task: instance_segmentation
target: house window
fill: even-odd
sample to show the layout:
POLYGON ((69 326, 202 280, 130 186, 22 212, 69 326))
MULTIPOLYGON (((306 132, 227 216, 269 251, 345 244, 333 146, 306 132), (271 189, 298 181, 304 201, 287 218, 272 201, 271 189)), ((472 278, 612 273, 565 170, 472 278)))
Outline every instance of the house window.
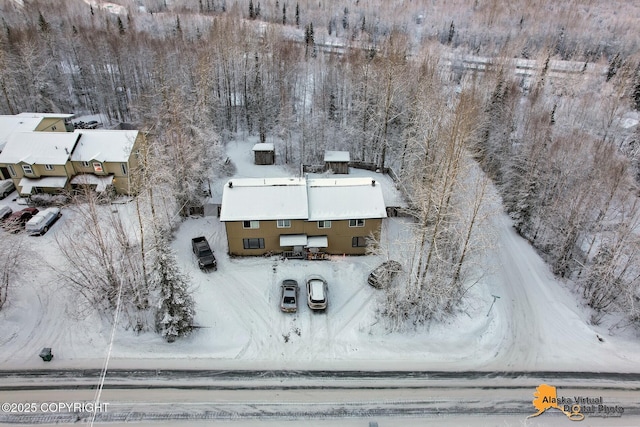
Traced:
POLYGON ((121 170, 123 175, 127 175, 127 167, 126 163, 122 163, 121 166, 121 170))
POLYGON ((95 172, 103 172, 103 168, 101 163, 99 162, 93 162, 94 173, 95 172))
POLYGON ((291 221, 289 220, 277 220, 277 228, 291 228, 291 221))
POLYGON ((54 170, 54 166, 50 164, 46 164, 45 166, 45 170, 49 171, 53 171, 54 170))
POLYGON ((83 161, 81 163, 83 168, 84 167, 89 167, 90 165, 91 164, 87 161, 83 161))
POLYGON ((318 221, 317 226, 320 229, 324 229, 331 228, 331 221, 318 221))
POLYGON ((23 170, 25 174, 33 174, 33 170, 31 166, 32 165, 28 165, 24 164, 26 165, 22 165, 23 170))
POLYGON ((243 239, 243 245, 244 249, 264 249, 264 238, 247 238, 243 239))
POLYGON ((15 177, 16 175, 15 169, 14 169, 12 165, 8 165, 8 168, 10 175, 15 177))
POLYGON ((351 219, 353 220, 349 220, 349 227, 364 227, 365 225, 365 220, 363 219, 351 219))
POLYGON ((352 247, 366 247, 367 245, 367 241, 365 237, 353 237, 352 240, 352 247))
POLYGON ((55 131, 57 128, 54 124, 51 128, 51 131, 55 131))
POLYGON ((259 221, 243 221, 243 228, 246 229, 258 229, 259 227, 259 221))

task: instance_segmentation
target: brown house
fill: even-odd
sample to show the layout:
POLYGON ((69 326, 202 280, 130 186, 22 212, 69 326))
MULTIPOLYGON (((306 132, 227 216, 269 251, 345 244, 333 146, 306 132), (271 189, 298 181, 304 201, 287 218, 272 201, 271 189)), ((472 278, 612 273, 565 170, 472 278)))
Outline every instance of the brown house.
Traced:
POLYGON ((40 121, 32 130, 40 132, 72 132, 74 129, 71 120, 75 114, 43 113, 24 112, 14 116, 21 119, 35 119, 40 121))
POLYGON ((111 186, 120 194, 129 194, 135 191, 131 178, 130 171, 137 167, 137 152, 142 134, 138 131, 94 130, 76 130, 72 132, 13 132, 0 155, 0 171, 4 178, 9 178, 13 180, 19 194, 23 196, 40 193, 57 193, 71 190, 73 186, 88 185, 98 191, 102 191, 111 186))
MULTIPOLYGON (((13 133, 37 131, 40 132, 58 132, 73 131, 72 125, 70 125, 70 120, 75 115, 71 114, 39 113, 21 113, 17 115, 0 115, 0 153, 13 133)), ((4 179, 8 179, 8 175, 6 170, 0 172, 4 179)))
POLYGON ((138 153, 142 142, 143 134, 137 130, 76 130, 81 136, 70 158, 75 175, 71 180, 71 185, 88 185, 99 192, 104 191, 108 186, 112 186, 118 194, 128 194, 135 193, 135 184, 132 180, 131 171, 138 167, 138 153))
POLYGON ((12 179, 20 195, 29 195, 35 193, 55 193, 70 189, 69 179, 74 173, 70 160, 70 156, 80 136, 79 134, 68 132, 17 132, 10 136, 3 150, 0 154, 0 168, 3 174, 9 174, 5 178, 12 179))
POLYGON ((348 254, 353 255, 366 253, 368 237, 379 237, 382 221, 387 216, 382 193, 381 184, 370 178, 311 179, 297 178, 277 178, 255 179, 232 179, 224 187, 220 219, 225 225, 230 255, 262 255, 269 252, 277 253, 288 252, 313 254, 320 252, 331 254, 348 254))

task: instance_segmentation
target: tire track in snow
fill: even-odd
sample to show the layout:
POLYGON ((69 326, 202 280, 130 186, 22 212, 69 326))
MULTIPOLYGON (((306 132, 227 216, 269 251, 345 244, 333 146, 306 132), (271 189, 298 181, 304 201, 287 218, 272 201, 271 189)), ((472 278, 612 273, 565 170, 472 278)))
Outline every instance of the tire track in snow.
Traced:
MULTIPOLYGON (((273 318, 264 313, 274 314, 275 310, 270 307, 270 291, 262 301, 258 300, 253 301, 251 305, 246 303, 246 287, 256 287, 251 282, 244 277, 242 271, 234 270, 226 273, 226 278, 232 279, 233 286, 229 286, 221 287, 217 295, 223 297, 225 304, 231 307, 236 311, 244 313, 237 318, 241 321, 249 335, 249 340, 234 358, 238 359, 243 358, 251 350, 257 353, 266 351, 265 346, 271 347, 277 344, 272 342, 278 338, 278 328, 273 318), (255 327, 256 322, 262 322, 268 326, 269 335, 263 336, 256 336, 256 330, 263 330, 262 327, 255 327), (250 314, 246 313, 250 309, 250 314)), ((268 284, 273 280, 265 278, 268 284)), ((255 292, 254 295, 260 295, 260 292, 255 292)))
POLYGON ((24 350, 34 345, 33 341, 39 336, 38 331, 42 331, 43 327, 43 320, 46 314, 46 307, 51 305, 43 303, 41 293, 34 289, 30 283, 29 286, 34 292, 35 296, 37 299, 37 307, 31 307, 31 313, 35 313, 37 315, 36 322, 31 325, 26 335, 24 329, 13 334, 11 339, 7 343, 15 338, 16 342, 21 342, 18 347, 14 347, 11 354, 4 354, 7 356, 0 361, 2 364, 12 359, 14 355, 24 355, 29 353, 24 350))
POLYGON ((529 369, 534 370, 555 363, 555 354, 575 354, 576 362, 586 355, 593 354, 598 344, 595 333, 571 309, 570 303, 574 297, 570 295, 565 285, 553 276, 548 266, 531 245, 523 238, 517 234, 506 214, 500 214, 493 220, 499 236, 498 258, 500 262, 500 274, 497 278, 500 288, 495 290, 502 298, 494 308, 501 314, 505 335, 494 360, 485 365, 489 368, 529 369))
MULTIPOLYGON (((349 316, 338 326, 334 328, 334 335, 338 334, 346 330, 349 325, 358 317, 362 316, 365 308, 369 306, 372 302, 371 298, 365 299, 363 297, 357 306, 357 309, 353 310, 353 315, 349 316)), ((355 299, 362 296, 360 295, 368 291, 364 286, 357 289, 336 311, 337 314, 343 311, 354 301, 360 301, 360 299, 355 299)))

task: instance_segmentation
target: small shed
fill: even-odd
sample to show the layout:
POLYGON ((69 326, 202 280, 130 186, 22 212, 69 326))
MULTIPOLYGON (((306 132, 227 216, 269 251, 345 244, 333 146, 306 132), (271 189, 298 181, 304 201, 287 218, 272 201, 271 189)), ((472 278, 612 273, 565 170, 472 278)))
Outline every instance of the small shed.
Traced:
POLYGON ((325 151, 324 161, 325 165, 325 172, 330 170, 337 174, 349 174, 349 169, 350 155, 348 151, 325 151))
POLYGON ((258 143, 254 145, 253 150, 255 157, 254 163, 257 165, 271 165, 275 164, 275 149, 273 143, 258 143))

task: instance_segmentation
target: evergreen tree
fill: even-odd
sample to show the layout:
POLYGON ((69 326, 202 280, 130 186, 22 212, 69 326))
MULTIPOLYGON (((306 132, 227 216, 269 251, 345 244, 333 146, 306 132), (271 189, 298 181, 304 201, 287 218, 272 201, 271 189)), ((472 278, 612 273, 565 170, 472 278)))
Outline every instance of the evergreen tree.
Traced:
POLYGON ((609 81, 617 74, 618 70, 622 65, 623 61, 620 57, 620 53, 617 53, 610 62, 609 65, 607 72, 606 79, 607 83, 609 81))
POLYGON ((299 5, 300 4, 296 3, 295 16, 295 23, 298 28, 300 24, 300 16, 299 9, 299 5))
POLYGON ((632 90, 633 106, 634 106, 636 110, 640 111, 640 63, 636 69, 636 70, 633 81, 633 92, 632 90))
POLYGON ((316 57, 316 49, 314 39, 314 35, 313 24, 311 23, 305 26, 305 56, 309 56, 310 53, 312 57, 316 57))
POLYGON ((194 308, 195 303, 188 288, 188 278, 180 270, 169 244, 166 231, 158 230, 156 234, 156 252, 155 269, 153 273, 152 284, 160 291, 160 297, 156 319, 156 326, 158 331, 167 342, 173 342, 178 338, 190 334, 193 328, 194 308))
POLYGON ((250 0, 249 3, 249 17, 250 19, 254 19, 255 18, 255 14, 253 2, 254 1, 250 0))
POLYGON ((447 44, 451 44, 451 43, 453 40, 455 33, 455 27, 453 21, 451 21, 447 40, 447 44))
POLYGON ((50 26, 48 22, 45 19, 41 12, 39 12, 39 16, 38 21, 39 28, 42 33, 48 33, 50 30, 50 26))
POLYGON ((344 8, 344 13, 343 17, 342 22, 343 29, 347 30, 349 27, 349 11, 347 7, 344 8))
POLYGON ((125 29, 122 21, 120 17, 118 15, 117 21, 119 33, 120 35, 124 35, 125 33, 125 29))
POLYGON ((287 24, 286 11, 286 4, 283 4, 282 14, 283 12, 282 19, 282 24, 285 25, 287 24))
POLYGON ((176 22, 175 31, 178 36, 181 36, 182 34, 181 24, 180 21, 179 16, 176 17, 176 22))

